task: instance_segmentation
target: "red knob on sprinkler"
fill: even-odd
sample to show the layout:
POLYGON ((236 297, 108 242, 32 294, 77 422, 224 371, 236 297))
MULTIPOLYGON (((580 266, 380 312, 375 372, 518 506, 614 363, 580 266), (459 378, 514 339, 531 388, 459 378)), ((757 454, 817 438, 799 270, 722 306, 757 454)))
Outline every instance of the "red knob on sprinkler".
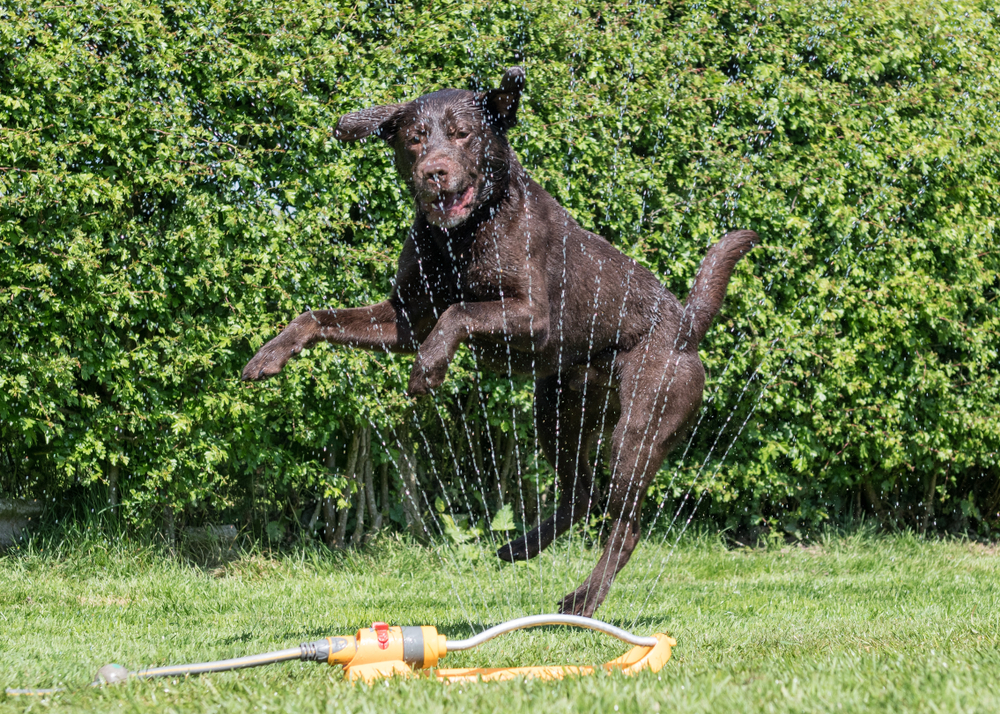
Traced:
POLYGON ((384 622, 373 622, 372 629, 376 632, 377 640, 379 648, 383 650, 388 649, 389 645, 389 625, 384 622))

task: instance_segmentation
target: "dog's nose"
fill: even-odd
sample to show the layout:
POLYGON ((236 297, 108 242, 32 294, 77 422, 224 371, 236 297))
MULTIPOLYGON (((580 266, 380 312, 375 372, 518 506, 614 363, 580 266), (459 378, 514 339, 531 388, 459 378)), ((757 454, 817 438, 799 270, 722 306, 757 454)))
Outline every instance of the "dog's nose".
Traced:
POLYGON ((424 180, 430 183, 440 185, 446 182, 448 175, 448 167, 442 162, 433 162, 426 165, 422 169, 424 180))

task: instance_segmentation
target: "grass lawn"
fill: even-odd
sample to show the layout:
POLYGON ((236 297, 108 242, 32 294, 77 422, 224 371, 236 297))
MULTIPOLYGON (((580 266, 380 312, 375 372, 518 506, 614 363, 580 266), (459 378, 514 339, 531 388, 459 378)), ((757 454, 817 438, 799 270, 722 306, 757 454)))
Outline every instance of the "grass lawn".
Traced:
MULTIPOLYGON (((279 555, 247 554, 218 567, 202 567, 139 545, 115 544, 81 536, 0 557, 0 686, 68 688, 48 697, 0 697, 0 712, 30 711, 369 712, 408 711, 540 712, 927 711, 1000 711, 1000 551, 972 543, 860 535, 832 537, 808 548, 728 550, 710 538, 694 539, 676 548, 648 602, 648 588, 668 551, 643 543, 598 616, 638 632, 668 632, 679 640, 672 659, 660 673, 629 677, 604 674, 559 682, 514 682, 450 686, 423 680, 382 682, 372 687, 345 683, 338 668, 299 662, 181 680, 135 681, 105 690, 85 687, 101 665, 115 661, 130 668, 218 659, 284 648, 329 635, 350 634, 377 619, 399 624, 432 624, 453 639, 513 616, 546 611, 597 557, 566 545, 542 556, 536 568, 500 568, 489 556, 467 565, 455 564, 456 551, 436 555, 427 549, 385 541, 360 554, 335 555, 307 549, 279 555)), ((628 649, 605 635, 548 627, 506 635, 470 652, 448 655, 443 666, 491 666, 605 662, 628 649)))

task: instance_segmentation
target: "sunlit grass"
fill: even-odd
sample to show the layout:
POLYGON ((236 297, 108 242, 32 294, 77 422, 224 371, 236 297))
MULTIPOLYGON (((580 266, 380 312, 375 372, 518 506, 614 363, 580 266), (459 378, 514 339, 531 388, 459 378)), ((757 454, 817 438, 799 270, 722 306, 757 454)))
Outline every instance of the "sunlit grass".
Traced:
MULTIPOLYGON (((401 624, 430 624, 456 639, 532 603, 551 602, 597 554, 558 547, 540 561, 538 570, 497 566, 485 555, 461 573, 454 552, 438 557, 426 549, 386 539, 362 553, 335 555, 305 547, 278 555, 258 551, 206 567, 163 554, 158 548, 79 536, 30 547, 0 559, 0 685, 20 687, 65 686, 67 691, 44 698, 7 698, 0 711, 380 711, 678 711, 998 711, 1000 700, 993 682, 1000 681, 998 554, 989 548, 961 541, 926 541, 908 536, 877 537, 863 534, 831 537, 808 547, 730 550, 712 538, 693 538, 671 553, 646 542, 626 570, 599 616, 642 634, 667 631, 679 640, 674 657, 660 673, 629 678, 603 674, 578 680, 447 686, 428 681, 394 681, 369 687, 345 684, 338 669, 298 662, 178 681, 138 682, 104 690, 85 687, 100 666, 113 661, 130 667, 200 661, 278 649, 331 634, 347 634, 378 619, 401 624), (650 597, 649 586, 662 568, 662 577, 650 597)), ((604 635, 554 628, 519 632, 444 661, 449 666, 603 662, 627 649, 604 635)))

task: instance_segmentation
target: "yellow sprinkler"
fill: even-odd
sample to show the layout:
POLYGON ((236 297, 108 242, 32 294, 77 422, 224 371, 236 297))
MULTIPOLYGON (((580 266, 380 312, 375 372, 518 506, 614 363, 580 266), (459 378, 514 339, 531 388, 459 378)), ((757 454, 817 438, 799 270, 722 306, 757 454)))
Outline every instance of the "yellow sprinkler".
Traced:
POLYGON ((355 636, 330 637, 281 651, 221 661, 154 668, 130 672, 120 665, 110 664, 100 668, 94 685, 111 684, 133 678, 178 677, 258 666, 292 660, 313 661, 342 666, 347 679, 353 682, 359 680, 370 683, 386 677, 424 675, 444 682, 463 681, 499 681, 519 677, 553 679, 590 674, 601 668, 592 666, 547 666, 492 668, 437 668, 439 661, 449 652, 472 649, 499 635, 524 628, 549 625, 568 625, 599 631, 633 645, 633 649, 602 666, 606 670, 618 670, 628 674, 644 670, 659 671, 669 659, 676 640, 664 634, 640 637, 607 623, 574 615, 538 615, 516 619, 496 626, 466 640, 449 640, 432 626, 399 627, 378 622, 359 630, 355 636))

